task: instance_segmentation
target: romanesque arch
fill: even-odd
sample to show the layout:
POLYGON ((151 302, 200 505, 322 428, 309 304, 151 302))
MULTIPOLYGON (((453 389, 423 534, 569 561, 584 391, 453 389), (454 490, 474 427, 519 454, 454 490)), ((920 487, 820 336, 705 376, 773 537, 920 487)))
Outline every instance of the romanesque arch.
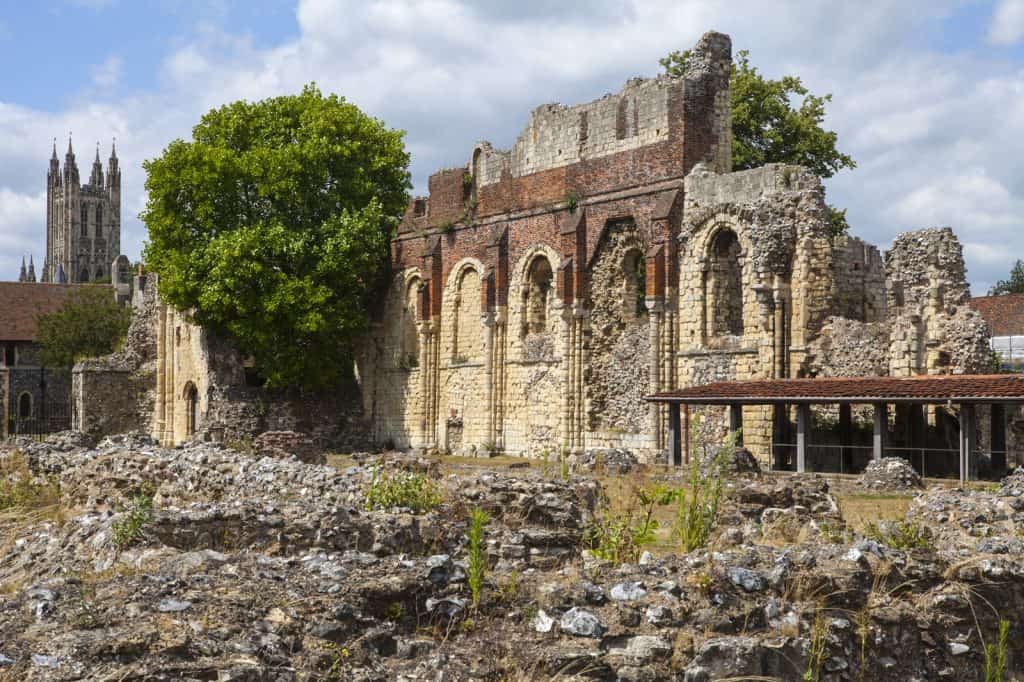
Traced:
POLYGON ((28 392, 22 392, 19 397, 18 402, 18 417, 21 419, 30 419, 33 415, 33 403, 32 394, 28 392))
POLYGON ((483 349, 483 339, 481 319, 482 282, 483 266, 477 259, 463 259, 456 264, 449 273, 442 301, 442 348, 444 352, 443 358, 454 364, 476 363, 482 361, 483 349))
POLYGON ((558 352, 557 341, 560 325, 557 312, 560 305, 557 299, 555 274, 562 263, 556 250, 546 245, 537 244, 526 251, 518 260, 513 269, 509 288, 511 344, 512 356, 526 360, 552 359, 558 352))
POLYGON ((724 226, 717 229, 710 241, 706 257, 705 306, 706 333, 709 338, 729 336, 742 336, 744 332, 743 279, 741 260, 742 251, 737 234, 730 227, 724 226))
POLYGON ((643 433, 650 410, 643 399, 649 389, 650 343, 648 315, 642 306, 642 276, 645 248, 640 231, 632 217, 613 220, 607 224, 590 266, 590 382, 587 388, 589 406, 587 424, 590 433, 586 441, 598 447, 629 447, 632 439, 643 433))
POLYGON ((185 437, 191 437, 196 433, 199 421, 199 393, 195 384, 191 380, 185 384, 182 396, 185 403, 185 437))

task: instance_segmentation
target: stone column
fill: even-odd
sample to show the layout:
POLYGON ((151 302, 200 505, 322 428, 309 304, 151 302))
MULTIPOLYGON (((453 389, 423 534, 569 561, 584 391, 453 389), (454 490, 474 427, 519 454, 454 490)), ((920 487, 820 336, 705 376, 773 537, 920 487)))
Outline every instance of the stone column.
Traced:
POLYGON ((491 444, 496 444, 495 431, 494 427, 497 407, 495 397, 495 356, 496 352, 494 334, 495 329, 493 313, 487 312, 481 315, 481 321, 483 328, 485 371, 485 396, 487 413, 486 426, 486 440, 491 444))
POLYGON ((810 408, 808 404, 801 403, 797 407, 797 423, 796 466, 797 472, 802 473, 806 471, 807 455, 806 451, 809 437, 810 419, 810 408))
MULTIPOLYGON (((661 346, 662 318, 664 306, 660 299, 648 297, 645 302, 648 312, 648 328, 650 348, 649 363, 649 380, 648 393, 656 393, 662 390, 661 364, 662 350, 661 346)), ((652 442, 652 449, 658 450, 662 444, 662 439, 660 425, 660 404, 652 402, 649 406, 650 431, 652 442)))
POLYGON ((680 404, 673 402, 668 404, 668 414, 669 412, 667 437, 668 444, 667 448, 668 452, 668 463, 673 466, 680 466, 682 463, 680 404))
POLYGON ((876 462, 884 457, 885 439, 885 434, 888 428, 887 404, 883 403, 875 403, 874 408, 873 443, 873 458, 876 462))

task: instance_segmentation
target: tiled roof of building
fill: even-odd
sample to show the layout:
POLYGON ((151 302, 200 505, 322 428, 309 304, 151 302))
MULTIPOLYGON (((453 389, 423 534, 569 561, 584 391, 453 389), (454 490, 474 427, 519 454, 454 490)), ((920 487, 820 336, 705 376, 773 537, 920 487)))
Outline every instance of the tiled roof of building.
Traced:
POLYGON ((1007 336, 1024 335, 1024 294, 1007 294, 1003 295, 978 297, 970 299, 970 306, 980 314, 986 322, 992 336, 1007 336))
POLYGON ((937 403, 949 401, 981 402, 1024 401, 1024 375, 949 375, 912 377, 908 378, 878 377, 824 378, 718 382, 656 394, 647 398, 657 402, 673 402, 695 404, 721 404, 736 403, 759 404, 782 403, 827 403, 910 402, 937 403))
POLYGON ((87 285, 77 285, 38 283, 0 282, 0 341, 35 341, 37 336, 37 315, 58 311, 74 288, 87 285))

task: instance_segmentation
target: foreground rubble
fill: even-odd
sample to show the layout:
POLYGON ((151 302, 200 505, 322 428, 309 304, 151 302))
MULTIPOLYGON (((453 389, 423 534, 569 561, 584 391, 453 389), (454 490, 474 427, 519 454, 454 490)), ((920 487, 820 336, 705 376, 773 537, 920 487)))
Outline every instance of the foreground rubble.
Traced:
POLYGON ((42 444, 21 443, 0 453, 0 463, 24 460, 40 485, 59 483, 61 506, 21 514, 4 511, 0 561, 0 679, 193 680, 523 680, 561 678, 637 680, 751 678, 843 680, 984 680, 985 644, 995 645, 1000 618, 1011 622, 1005 655, 1010 678, 1021 666, 1017 613, 1024 607, 1024 563, 1019 536, 1024 514, 1024 475, 1011 477, 996 491, 928 490, 915 499, 905 524, 882 525, 867 538, 848 530, 823 478, 733 474, 710 547, 683 554, 643 553, 635 563, 613 564, 581 550, 601 493, 594 479, 553 480, 529 469, 439 471, 436 461, 393 455, 365 455, 340 468, 201 445, 165 450, 143 436, 118 437, 96 445, 68 434, 42 444), (432 510, 366 510, 366 490, 379 472, 416 471, 433 478, 443 501, 432 510), (482 599, 474 608, 468 584, 467 520, 472 509, 487 510, 486 555, 490 566, 482 599))

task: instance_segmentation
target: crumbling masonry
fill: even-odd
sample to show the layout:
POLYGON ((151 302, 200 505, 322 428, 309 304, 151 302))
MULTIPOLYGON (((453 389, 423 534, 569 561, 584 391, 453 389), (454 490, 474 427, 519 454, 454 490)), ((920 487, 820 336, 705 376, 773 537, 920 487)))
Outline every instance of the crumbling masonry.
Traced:
MULTIPOLYGON (((429 196, 412 199, 392 245, 392 275, 356 361, 359 386, 347 396, 361 400, 362 419, 375 443, 469 454, 498 451, 539 456, 601 448, 626 448, 650 459, 665 450, 666 415, 642 398, 657 391, 715 380, 857 374, 912 374, 983 371, 988 365, 985 325, 966 305, 967 289, 960 247, 949 228, 901 235, 884 259, 877 248, 850 236, 830 237, 822 180, 799 166, 779 165, 732 173, 729 95, 730 39, 710 32, 697 43, 683 76, 630 80, 620 92, 580 106, 545 105, 537 108, 511 150, 497 150, 484 141, 474 146, 467 166, 437 172, 429 179, 429 196)), ((152 433, 172 443, 194 435, 254 430, 257 419, 235 420, 229 405, 244 383, 241 367, 226 372, 225 353, 211 352, 212 340, 180 314, 164 309, 155 316, 158 385, 152 433)), ((775 415, 765 408, 744 408, 744 443, 767 458, 775 415)), ((310 419, 332 419, 330 411, 319 410, 310 419)))

